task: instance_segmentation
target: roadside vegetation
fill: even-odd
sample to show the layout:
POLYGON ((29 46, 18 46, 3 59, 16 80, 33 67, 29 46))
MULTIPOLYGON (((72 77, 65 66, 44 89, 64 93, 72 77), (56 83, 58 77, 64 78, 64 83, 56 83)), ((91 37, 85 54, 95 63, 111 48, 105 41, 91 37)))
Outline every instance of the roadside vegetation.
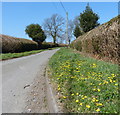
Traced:
POLYGON ((58 95, 60 100, 64 105, 66 112, 83 113, 117 113, 118 111, 118 65, 113 64, 102 61, 97 60, 83 56, 78 53, 76 53, 71 49, 65 48, 61 48, 50 60, 49 65, 52 72, 51 81, 55 83, 57 92, 58 95))
POLYGON ((30 55, 42 52, 42 51, 55 49, 58 48, 58 47, 54 48, 51 48, 39 50, 27 51, 28 52, 15 53, 10 53, 0 54, 0 60, 4 60, 16 58, 30 55))
POLYGON ((30 51, 18 53, 10 53, 0 54, 0 60, 5 60, 15 58, 26 56, 33 54, 39 53, 45 50, 32 50, 34 51, 30 51))
POLYGON ((0 35, 0 45, 1 43, 0 47, 2 50, 2 52, 0 52, 1 53, 16 53, 28 51, 34 50, 38 49, 38 44, 35 42, 31 40, 20 38, 18 38, 14 37, 1 34, 0 35))
POLYGON ((87 54, 97 55, 98 57, 102 59, 106 58, 108 61, 112 61, 116 63, 118 63, 120 57, 119 56, 119 38, 118 33, 119 35, 118 31, 119 21, 119 16, 118 16, 105 23, 94 29, 93 29, 87 33, 84 33, 84 34, 80 36, 70 44, 70 47, 75 49, 81 52, 83 52, 87 54), (113 28, 115 29, 110 29, 113 28))

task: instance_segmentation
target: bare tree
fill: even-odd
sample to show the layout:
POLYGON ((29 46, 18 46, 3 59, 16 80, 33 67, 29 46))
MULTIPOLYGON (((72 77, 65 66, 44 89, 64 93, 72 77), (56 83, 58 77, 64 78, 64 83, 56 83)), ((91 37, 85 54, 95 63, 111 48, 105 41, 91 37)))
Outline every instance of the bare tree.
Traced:
POLYGON ((79 16, 77 16, 75 17, 73 22, 75 26, 80 26, 79 16))
POLYGON ((64 23, 64 18, 57 14, 52 15, 50 18, 45 19, 44 24, 43 23, 44 30, 46 34, 47 35, 52 37, 53 39, 53 43, 56 43, 57 39, 57 38, 61 38, 62 36, 63 31, 64 33, 63 29, 64 23))
POLYGON ((68 39, 68 42, 70 44, 72 39, 74 36, 73 37, 74 26, 74 22, 72 20, 68 20, 68 38, 67 40, 66 38, 66 31, 65 31, 60 39, 60 43, 64 43, 62 42, 66 41, 66 44, 68 39))
POLYGON ((69 20, 68 23, 68 39, 69 45, 71 42, 72 37, 73 38, 74 24, 72 20, 69 20))

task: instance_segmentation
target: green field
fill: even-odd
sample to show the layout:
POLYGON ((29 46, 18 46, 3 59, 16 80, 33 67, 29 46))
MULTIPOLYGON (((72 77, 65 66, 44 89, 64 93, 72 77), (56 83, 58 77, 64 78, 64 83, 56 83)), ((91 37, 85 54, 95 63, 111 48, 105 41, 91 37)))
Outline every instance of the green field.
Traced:
POLYGON ((97 60, 83 56, 77 53, 74 53, 72 49, 62 48, 50 59, 49 65, 52 72, 52 74, 51 81, 52 81, 56 84, 57 88, 56 89, 61 95, 59 98, 62 103, 64 103, 64 108, 67 112, 84 113, 117 113, 118 111, 118 65, 113 64, 102 61, 97 60))

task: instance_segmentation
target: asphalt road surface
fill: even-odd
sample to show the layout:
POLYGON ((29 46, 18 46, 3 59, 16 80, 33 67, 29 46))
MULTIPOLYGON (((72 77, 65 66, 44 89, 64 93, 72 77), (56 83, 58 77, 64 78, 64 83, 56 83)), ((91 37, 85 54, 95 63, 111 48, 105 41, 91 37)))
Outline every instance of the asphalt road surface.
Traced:
POLYGON ((44 78, 45 69, 50 57, 59 49, 54 49, 56 50, 50 50, 42 52, 41 53, 29 56, 18 58, 5 61, 2 62, 2 113, 26 113, 47 113, 49 112, 49 108, 47 106, 46 93, 45 76, 44 78))

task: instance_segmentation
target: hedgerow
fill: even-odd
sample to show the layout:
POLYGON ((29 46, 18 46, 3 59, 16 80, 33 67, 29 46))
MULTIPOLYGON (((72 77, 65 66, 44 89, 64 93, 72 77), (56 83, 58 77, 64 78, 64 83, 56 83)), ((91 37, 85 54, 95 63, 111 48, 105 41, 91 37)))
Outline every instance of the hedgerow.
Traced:
POLYGON ((15 53, 29 51, 38 49, 38 44, 35 42, 30 40, 19 38, 17 38, 9 36, 4 35, 0 35, 0 40, 2 43, 1 42, 2 46, 2 53, 15 53))

